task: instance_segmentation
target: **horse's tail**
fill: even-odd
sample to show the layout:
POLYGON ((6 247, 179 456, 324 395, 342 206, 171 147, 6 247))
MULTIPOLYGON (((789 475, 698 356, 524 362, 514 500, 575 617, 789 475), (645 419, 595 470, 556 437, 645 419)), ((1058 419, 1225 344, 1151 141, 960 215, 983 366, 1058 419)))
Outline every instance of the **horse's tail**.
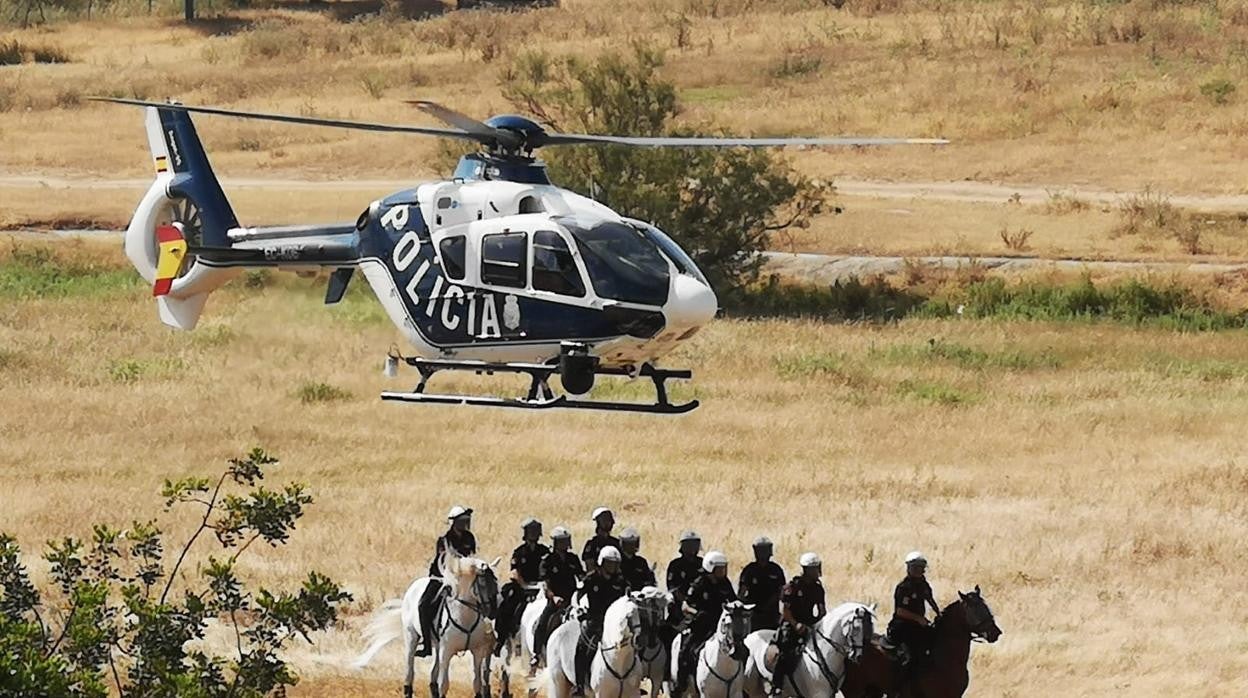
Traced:
POLYGON ((370 643, 363 653, 351 663, 356 668, 362 668, 369 664, 376 654, 392 641, 401 637, 404 631, 402 620, 402 599, 392 599, 383 603, 381 607, 374 613, 364 631, 364 635, 370 643))

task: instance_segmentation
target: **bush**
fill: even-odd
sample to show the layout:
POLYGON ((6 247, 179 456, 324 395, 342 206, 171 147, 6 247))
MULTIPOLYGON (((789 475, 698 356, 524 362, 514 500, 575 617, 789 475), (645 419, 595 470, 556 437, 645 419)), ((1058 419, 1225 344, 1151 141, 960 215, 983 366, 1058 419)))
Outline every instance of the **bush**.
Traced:
MULTIPOLYGON (((763 259, 757 254, 767 248, 772 233, 792 227, 804 227, 821 211, 831 187, 795 171, 780 155, 760 149, 649 149, 603 146, 579 146, 550 149, 546 158, 552 178, 631 217, 647 220, 671 234, 692 256, 717 290, 728 291, 755 280, 763 259)), ((589 63, 575 57, 555 59, 541 53, 524 53, 502 75, 502 92, 518 109, 531 113, 555 129, 596 134, 643 135, 691 135, 675 129, 670 122, 679 111, 674 86, 657 75, 663 60, 662 52, 637 45, 631 55, 607 54, 589 63)))
POLYGON ((276 546, 285 543, 313 498, 296 482, 274 491, 256 483, 264 477, 263 469, 277 461, 258 448, 241 458, 232 460, 215 483, 207 478, 190 477, 164 483, 165 513, 182 506, 194 509, 198 526, 175 557, 166 555, 165 542, 155 520, 134 522, 125 531, 96 523, 88 541, 71 537, 50 541, 45 556, 54 588, 41 592, 32 584, 15 538, 0 533, 0 690, 5 695, 92 697, 136 695, 255 696, 282 693, 299 680, 281 656, 294 636, 305 637, 334 625, 341 604, 351 599, 333 580, 311 571, 296 593, 249 589, 234 571, 239 557, 257 540, 276 546), (210 556, 195 575, 181 569, 193 545, 207 531, 220 545, 220 558, 210 556), (211 621, 233 631, 232 649, 220 655, 202 641, 211 621))
POLYGON ((296 395, 303 404, 310 404, 324 402, 330 402, 348 399, 352 396, 350 392, 328 384, 319 382, 307 382, 300 386, 296 395))
POLYGON ((1235 84, 1226 79, 1214 79, 1201 84, 1199 88, 1202 95, 1206 97, 1214 106, 1221 106, 1229 103, 1232 95, 1236 89, 1235 84))

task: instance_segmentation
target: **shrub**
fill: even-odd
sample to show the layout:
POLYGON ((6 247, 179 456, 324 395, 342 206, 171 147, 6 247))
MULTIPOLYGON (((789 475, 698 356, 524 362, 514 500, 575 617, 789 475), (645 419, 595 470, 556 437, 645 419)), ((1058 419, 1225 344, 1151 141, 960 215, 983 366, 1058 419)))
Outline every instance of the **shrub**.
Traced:
POLYGON ((1230 101, 1231 97, 1236 90, 1235 84, 1226 79, 1214 79, 1201 84, 1199 87, 1201 94, 1207 98, 1213 105, 1218 106, 1227 105, 1230 101))
MULTIPOLYGON (((646 149, 603 146, 579 146, 551 150, 545 155, 553 178, 634 218, 650 221, 676 238, 692 256, 717 289, 730 290, 755 280, 763 259, 757 254, 766 248, 773 233, 793 227, 805 227, 822 209, 830 187, 793 169, 779 155, 760 149, 646 149)), ((663 60, 661 52, 638 45, 631 55, 609 53, 589 62, 573 57, 555 59, 540 53, 526 53, 515 60, 502 76, 503 94, 517 107, 562 130, 627 135, 684 135, 669 123, 679 110, 673 85, 657 75, 663 60)))
POLYGON ((351 398, 351 393, 340 388, 321 382, 308 382, 301 385, 296 395, 303 404, 309 404, 345 400, 351 398))
POLYGON ((7 41, 0 41, 0 66, 9 65, 17 65, 22 63, 24 59, 24 50, 22 45, 15 39, 7 41))
POLYGON ((1163 231, 1175 223, 1182 215, 1170 202, 1169 197, 1147 186, 1143 192, 1129 196, 1119 203, 1118 210, 1121 220, 1114 230, 1115 234, 1123 235, 1142 234, 1154 234, 1163 231))
POLYGON ((13 537, 0 533, 0 673, 4 695, 99 697, 110 695, 281 695, 299 679, 281 656, 290 641, 332 627, 348 594, 326 576, 310 571, 297 592, 251 589, 235 573, 238 558, 258 540, 275 547, 286 542, 312 498, 301 483, 291 483, 276 491, 257 484, 276 460, 258 448, 241 458, 231 460, 220 478, 189 477, 163 483, 164 512, 193 508, 198 526, 175 556, 167 556, 162 531, 155 520, 136 521, 124 530, 96 523, 88 540, 71 537, 49 541, 45 558, 54 587, 42 592, 33 585, 13 537), (217 541, 220 557, 209 556, 196 573, 182 569, 189 552, 206 531, 217 541), (202 641, 211 622, 232 630, 231 648, 220 653, 202 641))
POLYGON ((999 231, 999 236, 1006 248, 1013 251, 1024 251, 1028 249, 1028 242, 1034 233, 1031 229, 1022 228, 1012 231, 1004 224, 999 231))

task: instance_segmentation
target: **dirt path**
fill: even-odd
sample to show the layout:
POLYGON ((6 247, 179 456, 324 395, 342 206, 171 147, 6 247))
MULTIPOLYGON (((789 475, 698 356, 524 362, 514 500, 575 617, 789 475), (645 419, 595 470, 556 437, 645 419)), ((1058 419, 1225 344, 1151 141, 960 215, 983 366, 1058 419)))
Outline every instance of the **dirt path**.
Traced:
POLYGON ((829 284, 854 277, 862 278, 880 274, 900 273, 909 265, 919 264, 929 268, 954 269, 975 265, 982 269, 1010 273, 1051 270, 1124 273, 1193 274, 1221 274, 1248 270, 1248 263, 1198 263, 1056 259, 1033 257, 983 257, 961 256, 900 257, 892 256, 847 256, 795 253, 769 252, 763 254, 766 258, 765 272, 818 284, 829 284))
MULTIPOLYGON (((967 202, 972 203, 1005 203, 1012 200, 1027 204, 1043 204, 1056 192, 1093 203, 1112 205, 1138 192, 1122 192, 1065 185, 1048 186, 1032 184, 1015 185, 968 181, 948 182, 898 182, 840 179, 835 182, 841 195, 894 199, 967 202)), ((396 190, 413 186, 424 180, 399 180, 381 179, 338 181, 324 181, 285 179, 226 178, 222 181, 224 188, 267 189, 298 191, 377 191, 396 190)), ((0 174, 0 188, 45 188, 57 190, 143 189, 150 183, 150 179, 120 179, 86 178, 46 175, 20 175, 0 174)), ((1210 211, 1248 211, 1248 194, 1208 195, 1166 195, 1171 204, 1179 207, 1210 211)))

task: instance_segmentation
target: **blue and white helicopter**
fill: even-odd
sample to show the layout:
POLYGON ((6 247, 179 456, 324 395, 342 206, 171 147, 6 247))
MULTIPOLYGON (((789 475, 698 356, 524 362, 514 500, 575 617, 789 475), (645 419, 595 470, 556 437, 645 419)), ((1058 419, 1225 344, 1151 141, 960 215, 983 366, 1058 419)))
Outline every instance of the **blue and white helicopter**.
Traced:
POLYGON ((697 400, 677 405, 668 399, 665 380, 691 378, 691 371, 658 368, 657 361, 713 319, 718 309, 715 293, 690 256, 663 231, 551 183, 544 164, 532 155, 538 147, 575 144, 651 147, 713 147, 854 146, 946 143, 941 139, 642 137, 554 133, 523 116, 501 115, 482 122, 430 102, 412 102, 450 128, 367 123, 110 98, 98 99, 146 108, 146 131, 157 176, 134 213, 125 237, 126 255, 153 288, 162 322, 179 329, 194 329, 208 296, 246 267, 330 270, 326 304, 340 301, 356 269, 360 269, 387 313, 415 351, 415 356, 387 355, 386 375, 395 375, 399 359, 418 370, 420 382, 411 392, 382 392, 383 400, 537 408, 575 408, 682 414, 697 407, 697 400), (477 141, 481 151, 463 156, 450 180, 421 184, 370 203, 355 223, 305 226, 241 227, 214 173, 189 115, 193 113, 477 141), (527 374, 532 380, 526 396, 512 397, 437 394, 426 390, 430 378, 439 371, 527 374), (586 399, 598 376, 621 376, 653 380, 657 398, 651 404, 586 399), (557 375, 562 395, 549 385, 557 375))

